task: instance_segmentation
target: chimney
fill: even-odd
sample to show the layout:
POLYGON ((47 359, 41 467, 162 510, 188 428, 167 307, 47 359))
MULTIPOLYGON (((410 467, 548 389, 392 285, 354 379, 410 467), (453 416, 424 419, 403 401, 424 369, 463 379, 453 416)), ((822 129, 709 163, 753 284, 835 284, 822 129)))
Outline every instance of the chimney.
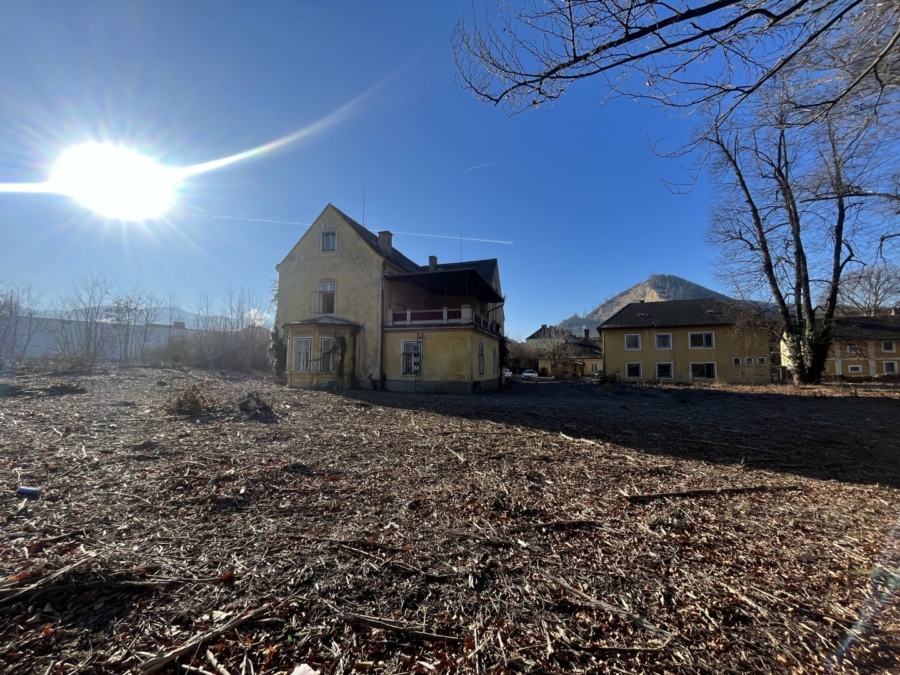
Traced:
POLYGON ((378 234, 378 246, 384 256, 389 256, 393 253, 392 238, 392 233, 389 231, 380 231, 378 234))
POLYGON ((543 324, 542 326, 542 330, 546 330, 548 328, 547 324, 543 324))
POLYGON ((429 263, 428 268, 430 272, 432 272, 436 271, 437 265, 437 256, 429 256, 429 263))
POLYGON ((583 331, 584 339, 587 340, 590 338, 590 329, 585 327, 583 327, 583 331))

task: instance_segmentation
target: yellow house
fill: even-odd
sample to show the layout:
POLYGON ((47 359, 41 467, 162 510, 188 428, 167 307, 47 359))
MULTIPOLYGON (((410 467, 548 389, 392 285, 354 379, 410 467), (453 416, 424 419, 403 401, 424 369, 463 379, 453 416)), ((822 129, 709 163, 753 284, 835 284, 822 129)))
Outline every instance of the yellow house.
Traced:
POLYGON ((724 301, 712 299, 630 303, 600 326, 606 375, 617 374, 622 381, 645 382, 714 382, 761 384, 771 382, 769 332, 763 327, 746 321, 746 313, 724 301))
MULTIPOLYGON (((599 339, 590 339, 589 330, 585 328, 584 336, 580 338, 565 331, 565 337, 560 339, 556 345, 552 340, 545 339, 539 340, 534 343, 539 352, 538 371, 540 375, 547 375, 565 379, 573 379, 586 376, 590 377, 603 370, 603 357, 599 339), (555 351, 552 357, 546 351, 555 351)), ((547 329, 545 325, 541 330, 547 329)))
POLYGON ((887 377, 900 375, 900 318, 894 309, 894 315, 877 317, 843 317, 834 319, 833 341, 830 358, 826 362, 825 375, 849 378, 887 377))
POLYGON ((287 385, 310 388, 384 388, 389 390, 467 393, 496 388, 500 382, 500 344, 503 335, 504 311, 497 259, 441 264, 432 255, 427 266, 419 266, 394 248, 391 231, 373 233, 329 204, 278 266, 279 283, 276 322, 287 345, 287 385))

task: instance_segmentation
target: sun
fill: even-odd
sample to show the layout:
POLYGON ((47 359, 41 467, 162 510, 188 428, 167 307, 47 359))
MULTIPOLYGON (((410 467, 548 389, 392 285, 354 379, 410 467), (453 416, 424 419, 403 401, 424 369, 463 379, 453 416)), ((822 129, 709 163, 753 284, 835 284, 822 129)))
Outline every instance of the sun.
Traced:
POLYGON ((165 213, 174 203, 177 189, 183 175, 177 170, 160 165, 152 159, 128 148, 110 143, 87 143, 69 148, 61 155, 54 168, 48 182, 54 192, 67 195, 89 209, 106 218, 122 220, 146 220, 156 218, 165 213))

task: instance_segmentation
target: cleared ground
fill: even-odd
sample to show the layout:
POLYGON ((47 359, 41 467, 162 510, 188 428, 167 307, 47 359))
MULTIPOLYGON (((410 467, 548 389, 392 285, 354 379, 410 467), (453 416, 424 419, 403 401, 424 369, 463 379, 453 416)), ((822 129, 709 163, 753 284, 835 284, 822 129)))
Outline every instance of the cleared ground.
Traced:
POLYGON ((518 382, 502 393, 470 397, 291 391, 266 382, 167 370, 112 369, 101 373, 0 380, 0 519, 0 670, 43 673, 148 671, 157 665, 170 672, 287 673, 303 662, 325 672, 618 672, 622 673, 823 672, 900 672, 900 624, 895 598, 900 549, 894 528, 900 513, 900 399, 887 389, 671 388, 518 382), (166 408, 186 386, 200 382, 209 410, 198 419, 175 415, 166 408), (238 410, 250 390, 274 407, 275 418, 238 410), (768 490, 640 498, 653 493, 760 487, 768 490), (28 500, 14 493, 20 484, 41 488, 40 499, 28 500))

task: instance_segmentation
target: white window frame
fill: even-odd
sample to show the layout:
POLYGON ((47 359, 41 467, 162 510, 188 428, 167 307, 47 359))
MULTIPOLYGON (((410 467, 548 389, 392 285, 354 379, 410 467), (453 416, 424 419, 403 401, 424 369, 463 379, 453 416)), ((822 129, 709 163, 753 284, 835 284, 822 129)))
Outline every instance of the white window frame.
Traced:
POLYGON ((689 349, 715 349, 715 335, 714 331, 705 331, 701 332, 689 332, 689 339, 688 343, 689 349), (692 337, 696 335, 704 336, 711 335, 711 346, 706 346, 705 343, 706 342, 705 338, 703 339, 704 345, 699 347, 692 346, 692 337))
POLYGON ((401 375, 417 375, 421 374, 422 362, 422 340, 403 340, 401 343, 401 375), (408 351, 407 345, 416 345, 415 349, 410 348, 408 351), (411 354, 412 356, 408 360, 406 356, 411 354), (409 361, 409 369, 407 366, 407 361, 409 361))
POLYGON ((336 230, 327 230, 321 232, 320 249, 323 252, 329 252, 336 251, 337 238, 337 234, 336 230), (331 235, 333 246, 332 248, 325 248, 326 240, 326 236, 331 235))
POLYGON ((753 367, 754 365, 754 357, 745 357, 744 360, 744 365, 746 366, 753 367))
POLYGON ((660 350, 671 351, 673 348, 673 342, 672 333, 655 333, 655 344, 656 350, 660 350), (668 336, 668 347, 659 347, 659 338, 663 336, 668 336))
POLYGON ((625 379, 643 379, 642 374, 642 362, 626 362, 625 367, 625 379), (629 366, 634 366, 634 365, 638 366, 638 376, 629 376, 628 373, 629 366))
POLYGON ((478 362, 479 375, 484 375, 485 371, 484 343, 479 341, 478 362))
POLYGON ((594 362, 593 361, 590 365, 590 372, 595 373, 599 371, 598 363, 594 362))
POLYGON ((743 361, 741 357, 733 357, 733 358, 732 362, 734 367, 742 367, 743 361))
POLYGON ((642 344, 641 334, 635 334, 625 334, 625 350, 632 351, 640 351, 642 344), (637 337, 637 347, 628 347, 628 341, 630 337, 637 337))
POLYGON ((764 356, 760 356, 762 357, 757 357, 757 365, 760 366, 767 366, 768 364, 768 357, 764 356))
MULTIPOLYGON (((312 350, 312 337, 294 337, 293 340, 292 363, 292 372, 311 372, 312 350), (307 353, 305 367, 306 368, 298 367, 298 362, 297 353, 307 353), (306 341, 308 349, 298 349, 298 344, 304 341, 306 341)), ((299 365, 302 365, 302 359, 299 365)))
POLYGON ((853 343, 848 343, 847 350, 848 354, 856 356, 862 356, 862 348, 860 345, 853 343))
POLYGON ((882 343, 882 352, 887 353, 896 353, 896 341, 892 340, 883 340, 882 343), (890 345, 890 348, 888 348, 884 345, 890 345))
POLYGON ((674 364, 671 362, 658 362, 655 364, 656 368, 656 379, 661 380, 670 380, 674 379, 674 364), (665 377, 659 375, 659 366, 669 366, 669 376, 665 377))
POLYGON ((718 380, 718 370, 716 362, 690 362, 690 370, 691 380, 698 380, 707 381, 718 380), (693 365, 713 365, 713 369, 714 375, 712 378, 706 377, 701 377, 699 378, 694 376, 693 369, 693 365))
POLYGON ((320 315, 334 315, 336 312, 336 282, 333 280, 321 280, 318 282, 317 303, 317 313, 320 315), (324 305, 323 294, 327 293, 331 293, 332 297, 332 311, 328 312, 324 311, 324 305), (324 290, 322 286, 328 284, 332 285, 330 290, 324 290))
POLYGON ((329 372, 333 373, 339 371, 340 363, 340 356, 339 351, 334 351, 339 349, 339 339, 331 337, 320 337, 320 363, 319 372, 329 372), (326 342, 334 343, 333 347, 326 348, 326 342), (328 368, 325 367, 326 363, 326 354, 329 361, 328 368))
POLYGON ((863 374, 863 366, 860 364, 848 364, 848 374, 863 374))
POLYGON ((883 364, 884 375, 897 375, 900 371, 898 371, 898 361, 884 361, 883 364), (887 367, 889 364, 893 366, 893 371, 888 373, 887 367))

